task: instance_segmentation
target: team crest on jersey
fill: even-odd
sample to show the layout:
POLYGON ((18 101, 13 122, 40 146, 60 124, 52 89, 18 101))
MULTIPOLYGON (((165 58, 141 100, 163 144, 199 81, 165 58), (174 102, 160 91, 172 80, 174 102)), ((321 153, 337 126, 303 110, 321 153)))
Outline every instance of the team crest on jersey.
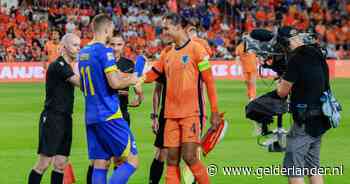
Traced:
POLYGON ((80 55, 79 56, 79 61, 84 61, 89 60, 89 54, 85 53, 84 53, 80 55))
POLYGON ((191 58, 187 55, 183 55, 185 56, 182 56, 182 63, 184 64, 188 64, 188 63, 190 59, 191 58))
POLYGON ((110 60, 114 60, 114 56, 112 52, 108 52, 107 54, 107 58, 110 62, 110 60))

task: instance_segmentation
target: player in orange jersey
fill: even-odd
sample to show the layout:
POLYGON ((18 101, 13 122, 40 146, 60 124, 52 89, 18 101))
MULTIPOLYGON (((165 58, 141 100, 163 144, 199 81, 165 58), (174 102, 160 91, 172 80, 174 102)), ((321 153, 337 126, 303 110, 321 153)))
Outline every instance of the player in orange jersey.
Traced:
POLYGON ((215 84, 208 59, 209 57, 207 52, 201 44, 191 40, 184 29, 181 24, 181 17, 173 13, 169 13, 163 17, 163 29, 165 33, 170 36, 175 43, 171 50, 160 56, 160 60, 154 63, 152 69, 143 76, 141 82, 153 82, 163 74, 165 75, 167 84, 166 89, 165 113, 166 122, 164 135, 165 135, 164 143, 168 150, 166 181, 167 184, 179 184, 181 179, 179 165, 180 155, 190 168, 196 180, 200 184, 206 184, 210 183, 208 174, 206 168, 199 159, 197 152, 200 141, 200 94, 199 86, 201 79, 205 83, 211 107, 211 123, 214 130, 220 122, 220 117, 217 102, 217 97, 215 84))
POLYGON ((60 39, 60 35, 59 31, 54 29, 55 30, 52 30, 50 39, 45 45, 45 49, 48 55, 48 60, 46 64, 45 62, 45 68, 47 69, 49 64, 55 60, 60 56, 60 39))
MULTIPOLYGON (((207 40, 203 39, 198 36, 197 28, 195 27, 199 24, 193 19, 184 19, 182 25, 185 26, 185 29, 188 35, 191 40, 198 43, 205 48, 205 49, 210 57, 213 55, 213 52, 209 45, 207 40)), ((200 111, 200 115, 201 135, 202 135, 206 125, 206 118, 207 120, 205 105, 204 86, 204 82, 202 79, 200 82, 201 98, 201 100, 200 105, 201 103, 200 111)), ((194 177, 191 172, 190 168, 186 165, 185 166, 182 171, 184 183, 187 184, 191 184, 195 183, 194 177)), ((198 153, 199 158, 200 158, 201 150, 199 146, 198 153)))
POLYGON ((236 47, 235 54, 236 52, 236 56, 238 56, 242 67, 244 79, 246 83, 247 89, 247 94, 248 98, 250 101, 254 99, 256 96, 256 73, 257 75, 256 66, 257 58, 255 53, 249 53, 245 51, 243 42, 242 42, 236 47))

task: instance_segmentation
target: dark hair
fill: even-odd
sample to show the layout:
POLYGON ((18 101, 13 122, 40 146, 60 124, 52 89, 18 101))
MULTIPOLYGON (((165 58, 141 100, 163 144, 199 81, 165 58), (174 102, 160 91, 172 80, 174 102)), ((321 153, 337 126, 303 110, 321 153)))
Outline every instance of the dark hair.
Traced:
POLYGON ((192 26, 196 26, 195 23, 196 25, 195 21, 193 21, 189 18, 187 18, 181 15, 174 13, 168 13, 164 15, 162 19, 164 20, 168 20, 172 23, 170 24, 177 26, 177 25, 181 25, 182 28, 184 28, 190 25, 192 26))
POLYGON ((50 29, 50 35, 55 32, 57 32, 59 36, 59 40, 62 36, 62 32, 57 28, 54 28, 50 29))
MULTIPOLYGON (((119 31, 115 30, 113 32, 113 36, 111 37, 117 37, 122 38, 122 39, 125 43, 125 38, 123 36, 119 31)), ((110 40, 109 41, 108 39, 107 44, 110 44, 110 40)))
POLYGON ((124 40, 125 40, 123 36, 119 31, 115 30, 113 32, 113 37, 120 37, 124 40))
POLYGON ((103 26, 108 23, 111 23, 112 21, 111 17, 107 14, 102 13, 97 15, 93 18, 92 23, 92 28, 94 31, 95 32, 99 30, 103 26))
POLYGON ((176 25, 177 25, 181 24, 181 16, 177 15, 179 14, 173 13, 168 13, 163 16, 163 20, 167 20, 171 21, 171 24, 176 25))

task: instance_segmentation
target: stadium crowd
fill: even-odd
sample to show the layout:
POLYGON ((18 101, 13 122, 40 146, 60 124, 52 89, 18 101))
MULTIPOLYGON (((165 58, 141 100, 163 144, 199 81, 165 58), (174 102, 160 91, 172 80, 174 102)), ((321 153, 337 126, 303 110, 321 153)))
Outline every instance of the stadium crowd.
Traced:
POLYGON ((251 0, 185 0, 177 3, 172 0, 124 0, 120 1, 102 0, 63 0, 35 1, 31 4, 23 2, 16 8, 9 8, 4 4, 0 4, 0 62, 27 61, 50 61, 53 56, 49 53, 58 53, 51 50, 58 49, 57 33, 61 34, 71 32, 78 34, 82 40, 82 46, 89 42, 93 35, 90 29, 90 22, 97 13, 105 12, 111 15, 117 28, 127 40, 125 52, 126 57, 133 58, 140 53, 149 58, 157 58, 164 44, 161 38, 162 31, 161 24, 161 16, 168 11, 177 12, 192 22, 196 22, 198 35, 208 41, 214 53, 214 58, 235 59, 235 48, 240 40, 240 35, 255 28, 266 28, 270 30, 276 30, 279 25, 293 25, 299 30, 316 32, 320 44, 327 48, 329 57, 341 59, 348 59, 350 55, 350 2, 345 0, 259 0, 255 1, 251 0))

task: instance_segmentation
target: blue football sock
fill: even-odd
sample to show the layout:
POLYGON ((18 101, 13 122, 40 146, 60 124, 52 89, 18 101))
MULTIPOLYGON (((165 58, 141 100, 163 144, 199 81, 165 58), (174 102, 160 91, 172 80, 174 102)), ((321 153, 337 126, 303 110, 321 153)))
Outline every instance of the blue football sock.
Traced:
POLYGON ((112 176, 109 181, 109 184, 127 184, 129 177, 135 172, 136 168, 129 163, 127 162, 125 162, 119 166, 118 167, 113 173, 112 176))
POLYGON ((107 171, 109 170, 105 169, 101 169, 95 168, 93 169, 92 180, 92 184, 107 184, 107 171))

